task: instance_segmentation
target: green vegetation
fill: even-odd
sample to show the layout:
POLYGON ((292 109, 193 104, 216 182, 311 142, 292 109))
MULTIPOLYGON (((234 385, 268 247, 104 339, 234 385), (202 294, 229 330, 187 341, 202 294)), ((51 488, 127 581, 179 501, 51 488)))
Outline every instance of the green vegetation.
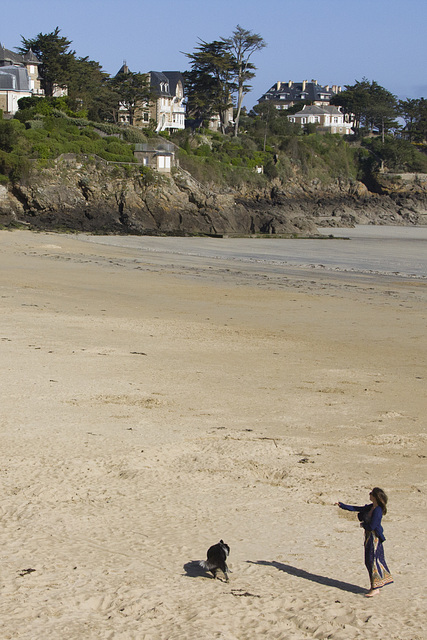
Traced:
POLYGON ((56 88, 67 88, 68 95, 76 110, 84 108, 91 119, 96 120, 112 119, 112 109, 115 103, 115 98, 106 83, 108 76, 102 69, 99 63, 84 57, 78 57, 75 51, 70 49, 72 42, 65 37, 60 35, 60 30, 58 26, 51 33, 39 33, 36 37, 30 38, 21 37, 22 43, 18 50, 23 55, 31 49, 41 63, 39 69, 42 87, 47 97, 53 96, 56 88))
POLYGON ((13 120, 0 120, 0 175, 6 176, 12 181, 20 180, 28 171, 32 161, 41 161, 52 160, 65 153, 96 155, 108 161, 117 162, 135 163, 133 151, 135 142, 143 142, 147 139, 140 131, 130 127, 123 128, 116 125, 91 122, 83 117, 81 112, 74 112, 70 109, 68 98, 34 98, 21 98, 20 109, 13 120))
POLYGON ((234 187, 244 182, 260 186, 275 178, 285 183, 297 172, 310 180, 316 179, 324 183, 340 178, 356 178, 358 171, 358 153, 338 136, 312 134, 308 135, 276 134, 269 135, 264 149, 263 135, 257 136, 246 134, 236 138, 229 136, 220 136, 206 132, 202 135, 191 135, 180 143, 184 146, 180 154, 180 164, 202 182, 211 182, 224 186, 234 187), (263 175, 256 173, 257 167, 263 168, 263 175))
POLYGON ((361 136, 369 132, 371 133, 375 130, 379 131, 383 135, 398 128, 396 120, 398 113, 398 102, 396 97, 376 82, 363 78, 362 81, 358 81, 353 85, 345 85, 345 90, 335 95, 331 100, 331 104, 341 106, 343 113, 351 115, 354 119, 354 128, 357 135, 361 136))
POLYGON ((195 134, 187 129, 172 136, 173 141, 181 148, 179 153, 180 165, 201 182, 224 187, 236 188, 244 184, 251 186, 261 186, 274 179, 284 184, 298 175, 309 181, 317 180, 323 185, 338 180, 366 180, 383 166, 392 171, 427 172, 427 155, 408 141, 387 136, 382 140, 381 136, 347 140, 338 135, 316 133, 315 127, 304 130, 289 122, 285 112, 277 110, 265 102, 249 114, 241 117, 241 124, 244 131, 236 139, 232 133, 224 135, 200 128, 195 134), (257 167, 263 167, 263 175, 256 172, 257 167))
POLYGON ((382 142, 381 138, 368 138, 363 141, 363 147, 370 152, 368 164, 370 173, 375 172, 383 165, 390 171, 395 172, 427 173, 427 155, 418 149, 417 146, 407 141, 389 136, 382 142))
MULTIPOLYGON (((308 123, 304 129, 289 122, 287 115, 301 108, 301 103, 286 111, 278 110, 269 102, 259 103, 248 115, 242 107, 242 98, 249 90, 255 69, 251 56, 267 46, 261 36, 246 30, 238 25, 231 36, 208 43, 202 41, 188 56, 191 71, 185 73, 187 105, 193 127, 166 137, 177 143, 180 166, 201 182, 221 189, 262 188, 275 180, 277 185, 289 185, 295 179, 324 184, 340 180, 362 180, 371 185, 376 172, 383 168, 395 172, 427 172, 427 103, 424 99, 400 101, 376 82, 364 78, 335 96, 333 102, 341 107, 345 113, 354 114, 356 135, 344 139, 337 135, 317 133, 316 125, 308 123), (222 133, 213 132, 206 128, 211 116, 220 117, 222 133), (229 126, 227 115, 234 99, 236 106, 233 126, 229 126), (403 129, 397 121, 398 116, 406 121, 403 129)), ((146 110, 153 97, 145 74, 126 72, 110 78, 97 62, 77 56, 70 48, 71 41, 61 35, 58 26, 53 32, 22 39, 21 54, 32 50, 41 62, 40 73, 47 98, 33 97, 20 99, 18 112, 13 120, 0 120, 0 184, 24 179, 33 164, 50 162, 61 155, 69 153, 100 157, 111 162, 135 163, 133 146, 155 135, 151 126, 145 129, 117 124, 119 107, 125 105, 131 123, 142 107, 146 110), (61 98, 51 97, 57 88, 67 86, 69 96, 61 98)), ((145 168, 141 175, 147 185, 155 179, 145 168)))
POLYGON ((407 136, 410 141, 414 141, 421 144, 427 140, 427 100, 423 98, 419 99, 411 99, 399 101, 399 113, 404 119, 406 123, 406 128, 407 136))
MULTIPOLYGON (((296 176, 326 184, 336 180, 361 179, 368 183, 371 176, 383 166, 392 171, 427 172, 427 157, 422 146, 386 135, 383 141, 381 136, 347 140, 337 135, 316 133, 316 128, 303 130, 289 121, 284 112, 264 103, 248 114, 241 114, 241 134, 236 138, 233 131, 227 134, 200 129, 195 132, 189 129, 173 134, 170 139, 179 147, 177 154, 181 167, 189 172, 200 182, 219 188, 239 189, 245 186, 249 188, 261 188, 274 179, 284 185, 296 176)), ((33 97, 20 99, 20 109, 13 120, 0 120, 0 181, 19 181, 27 175, 33 162, 41 163, 53 160, 62 154, 69 153, 97 156, 112 162, 135 163, 133 151, 135 143, 145 142, 152 133, 134 127, 89 121, 84 110, 72 111, 70 98, 41 98, 33 97)))

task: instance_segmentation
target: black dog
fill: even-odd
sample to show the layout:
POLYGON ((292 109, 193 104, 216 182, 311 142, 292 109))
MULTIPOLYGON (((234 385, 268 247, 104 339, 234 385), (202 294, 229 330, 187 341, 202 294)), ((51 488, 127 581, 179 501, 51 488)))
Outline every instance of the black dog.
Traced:
POLYGON ((227 582, 228 582, 228 575, 229 569, 226 562, 226 559, 230 552, 230 548, 222 539, 220 542, 210 547, 207 552, 207 561, 200 561, 200 565, 206 570, 210 571, 213 574, 214 580, 217 576, 217 572, 219 568, 223 573, 227 582))

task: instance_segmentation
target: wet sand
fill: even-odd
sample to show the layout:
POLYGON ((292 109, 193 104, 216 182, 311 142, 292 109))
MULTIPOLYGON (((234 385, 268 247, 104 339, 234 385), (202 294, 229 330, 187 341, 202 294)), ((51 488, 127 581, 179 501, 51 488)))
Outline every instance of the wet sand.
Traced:
POLYGON ((0 517, 2 638, 125 639, 200 639, 307 638, 420 640, 425 637, 426 431, 426 350, 427 289, 426 280, 288 267, 279 271, 272 265, 111 246, 66 235, 1 231, 0 238, 2 389, 0 468, 3 488, 0 517), (396 582, 371 601, 362 596, 369 583, 363 561, 363 536, 353 515, 336 509, 336 500, 362 505, 375 484, 389 493, 389 512, 384 520, 386 559, 396 582), (230 583, 211 579, 196 564, 221 537, 230 545, 230 583))

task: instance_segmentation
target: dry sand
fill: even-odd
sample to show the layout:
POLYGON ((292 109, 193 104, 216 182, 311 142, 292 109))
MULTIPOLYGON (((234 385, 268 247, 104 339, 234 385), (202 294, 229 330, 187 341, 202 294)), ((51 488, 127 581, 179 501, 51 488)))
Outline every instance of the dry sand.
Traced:
POLYGON ((426 348, 427 284, 421 281, 334 277, 326 275, 257 276, 239 267, 238 274, 224 264, 187 269, 152 253, 136 262, 132 251, 82 242, 74 236, 0 231, 1 383, 0 639, 229 640, 330 638, 334 639, 419 640, 426 637, 426 348), (389 512, 384 520, 386 557, 395 581, 372 600, 362 596, 369 583, 363 561, 363 535, 354 516, 333 506, 337 500, 363 505, 375 484, 389 493, 389 512), (196 564, 221 537, 230 545, 230 583, 211 579, 196 564))

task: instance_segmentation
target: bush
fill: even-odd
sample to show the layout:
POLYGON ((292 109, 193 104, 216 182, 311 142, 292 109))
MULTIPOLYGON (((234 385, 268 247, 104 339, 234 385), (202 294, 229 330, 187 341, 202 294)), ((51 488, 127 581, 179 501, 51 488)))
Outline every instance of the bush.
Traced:
POLYGON ((267 177, 267 178, 272 179, 277 178, 279 175, 279 171, 277 167, 274 163, 274 162, 270 160, 265 166, 264 168, 264 172, 267 177))
POLYGON ((381 138, 369 139, 363 140, 363 145, 370 151, 374 158, 372 162, 373 168, 377 169, 382 161, 389 170, 396 171, 423 172, 427 172, 427 157, 408 141, 387 137, 383 143, 381 138))
POLYGON ((30 168, 30 164, 27 158, 18 156, 16 154, 0 151, 0 173, 8 177, 13 182, 18 182, 29 174, 30 168))
POLYGON ((128 127, 123 130, 122 136, 124 141, 135 144, 139 143, 143 143, 147 141, 147 137, 141 130, 132 127, 128 127))
POLYGON ((7 152, 12 151, 18 140, 18 134, 14 126, 11 121, 5 121, 1 120, 0 123, 0 150, 7 152))

